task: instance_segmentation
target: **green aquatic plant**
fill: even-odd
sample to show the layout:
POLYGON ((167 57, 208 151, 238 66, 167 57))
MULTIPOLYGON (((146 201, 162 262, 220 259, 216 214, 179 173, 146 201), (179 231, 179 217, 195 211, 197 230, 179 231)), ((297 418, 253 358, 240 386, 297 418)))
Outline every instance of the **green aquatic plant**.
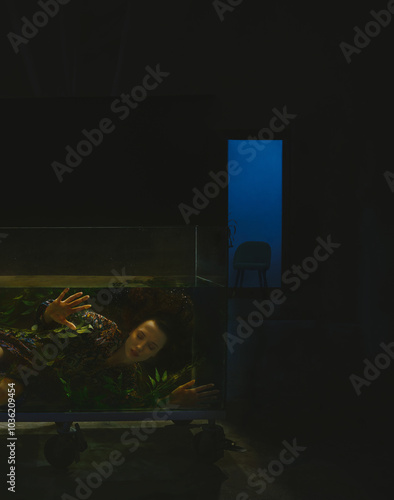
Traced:
POLYGON ((62 383, 65 393, 71 404, 71 410, 93 410, 106 409, 108 405, 105 402, 105 395, 97 396, 98 395, 92 396, 90 395, 87 386, 85 386, 80 389, 72 389, 70 385, 67 381, 60 377, 59 378, 62 383))
POLYGON ((19 323, 19 327, 26 327, 27 324, 31 324, 32 320, 35 316, 36 311, 41 302, 50 297, 56 297, 60 292, 56 289, 49 288, 47 289, 26 288, 17 290, 16 296, 14 288, 12 295, 9 288, 0 290, 0 325, 9 326, 19 323))
POLYGON ((156 387, 157 383, 164 382, 167 380, 167 371, 166 369, 162 376, 160 376, 158 371, 156 367, 155 372, 155 379, 153 379, 149 374, 148 376, 153 388, 156 387))
POLYGON ((60 382, 62 383, 65 394, 69 402, 68 406, 73 410, 99 410, 108 409, 108 405, 105 394, 97 395, 91 395, 89 390, 87 386, 82 387, 78 389, 72 387, 69 381, 65 380, 60 374, 58 374, 60 382))
POLYGON ((185 376, 190 374, 191 370, 199 364, 196 362, 188 364, 176 372, 169 374, 166 369, 161 376, 156 368, 154 378, 148 374, 147 379, 145 383, 140 383, 140 389, 146 406, 151 407, 156 407, 158 401, 166 397, 179 386, 182 380, 186 381, 185 376))
POLYGON ((127 392, 122 388, 122 383, 123 375, 121 372, 118 377, 114 379, 108 376, 104 375, 103 376, 105 383, 103 387, 113 394, 119 397, 125 396, 127 392))
MULTIPOLYGON (((20 328, 26 328, 34 321, 36 312, 40 304, 45 300, 57 297, 63 289, 57 288, 24 288, 22 289, 8 289, 0 289, 0 325, 6 327, 16 325, 20 328)), ((93 295, 95 289, 89 289, 88 294, 93 295)))
POLYGON ((74 410, 101 410, 105 409, 114 410, 153 408, 157 407, 158 401, 168 396, 174 389, 180 385, 180 380, 193 368, 194 364, 188 364, 181 370, 175 373, 169 375, 166 369, 161 375, 155 368, 155 377, 153 378, 143 370, 139 364, 136 370, 136 386, 132 388, 125 388, 123 384, 123 373, 114 379, 104 374, 101 377, 101 394, 97 395, 94 390, 86 385, 79 388, 74 388, 58 369, 57 373, 69 403, 70 408, 74 410))

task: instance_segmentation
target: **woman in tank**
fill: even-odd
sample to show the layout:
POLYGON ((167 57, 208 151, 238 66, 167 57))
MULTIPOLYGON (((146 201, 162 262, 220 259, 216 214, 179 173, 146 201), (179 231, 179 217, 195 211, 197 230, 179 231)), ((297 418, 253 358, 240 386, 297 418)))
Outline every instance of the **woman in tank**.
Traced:
MULTIPOLYGON (((79 292, 65 298, 69 288, 65 288, 56 299, 44 301, 37 310, 37 328, 34 333, 0 329, 0 406, 7 403, 10 387, 17 402, 27 400, 31 396, 53 401, 61 393, 64 397, 64 388, 61 383, 67 383, 67 391, 75 391, 85 387, 90 397, 108 405, 121 405, 128 401, 144 404, 143 397, 139 394, 141 378, 139 378, 141 363, 151 360, 180 342, 194 321, 191 299, 182 293, 168 292, 158 289, 129 289, 128 307, 123 309, 123 323, 126 329, 122 332, 116 323, 99 314, 89 311, 91 305, 84 304, 90 297, 79 292), (117 381, 118 396, 103 401, 104 381, 117 381)), ((218 390, 212 390, 214 383, 195 387, 195 380, 191 380, 155 400, 157 404, 175 407, 205 407, 217 397, 218 390)))

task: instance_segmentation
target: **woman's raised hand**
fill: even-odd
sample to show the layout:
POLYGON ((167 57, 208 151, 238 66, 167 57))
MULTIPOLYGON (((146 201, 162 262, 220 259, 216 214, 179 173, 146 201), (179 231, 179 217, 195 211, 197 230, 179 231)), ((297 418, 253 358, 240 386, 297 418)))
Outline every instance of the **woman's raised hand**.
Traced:
POLYGON ((208 402, 217 399, 217 394, 221 391, 217 390, 207 390, 213 388, 215 384, 209 384, 193 388, 191 387, 195 384, 195 380, 192 380, 180 386, 171 393, 169 397, 169 403, 183 407, 193 407, 202 405, 206 406, 208 402))
POLYGON ((83 292, 79 292, 72 295, 66 299, 62 300, 67 292, 69 291, 69 288, 65 288, 61 293, 53 302, 48 305, 44 313, 44 321, 48 323, 52 321, 65 325, 74 330, 76 330, 76 326, 65 318, 69 315, 79 311, 87 309, 91 307, 89 304, 80 306, 78 305, 80 304, 88 299, 90 295, 81 296, 83 292))

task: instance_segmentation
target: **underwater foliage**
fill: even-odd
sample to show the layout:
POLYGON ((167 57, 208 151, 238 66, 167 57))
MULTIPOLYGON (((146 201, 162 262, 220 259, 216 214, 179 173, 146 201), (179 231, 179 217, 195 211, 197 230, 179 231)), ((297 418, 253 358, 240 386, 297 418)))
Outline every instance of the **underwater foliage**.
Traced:
POLYGON ((40 304, 49 297, 56 296, 56 289, 47 289, 45 294, 39 289, 26 288, 22 289, 16 289, 16 293, 14 297, 10 297, 9 289, 0 289, 0 302, 1 306, 0 315, 0 326, 12 326, 17 322, 20 323, 32 324, 32 319, 35 315, 37 309, 40 304))
MULTIPOLYGON (((179 335, 174 345, 178 350, 171 351, 168 358, 155 361, 155 365, 137 363, 135 381, 132 387, 127 386, 126 377, 121 373, 115 377, 109 377, 105 371, 94 374, 94 382, 88 375, 83 379, 68 378, 71 372, 62 372, 62 361, 67 354, 63 351, 58 353, 54 359, 48 360, 45 352, 35 345, 36 354, 44 359, 48 369, 40 371, 39 377, 30 377, 31 385, 39 388, 38 380, 45 372, 50 374, 47 379, 52 387, 44 387, 38 398, 57 406, 56 398, 59 393, 59 405, 63 405, 71 411, 76 410, 95 411, 106 410, 117 411, 132 409, 157 408, 159 400, 166 398, 175 389, 192 378, 191 373, 203 361, 195 359, 196 353, 191 355, 191 342, 190 331, 187 335, 184 327, 185 323, 180 322, 179 335), (183 365, 192 356, 194 361, 183 365)), ((36 310, 44 300, 57 297, 63 289, 57 288, 26 288, 15 289, 15 293, 10 294, 10 289, 0 291, 0 326, 3 332, 12 332, 14 336, 34 345, 34 339, 38 337, 43 340, 54 334, 60 339, 77 337, 89 333, 94 326, 81 322, 77 322, 78 318, 72 319, 78 329, 73 330, 61 324, 57 329, 40 330, 36 324, 36 310)), ((132 300, 130 304, 136 304, 140 312, 145 304, 150 307, 152 302, 157 310, 156 296, 159 291, 151 289, 147 294, 137 289, 126 289, 119 294, 110 306, 111 313, 123 310, 125 294, 133 293, 133 300, 140 293, 141 297, 140 301, 132 300), (150 303, 150 295, 154 296, 150 303)), ((169 306, 163 297, 161 305, 162 309, 183 305, 186 299, 182 302, 177 301, 178 294, 170 293, 168 295, 172 301, 169 306)), ((187 306, 181 313, 177 310, 176 318, 185 317, 192 326, 193 316, 187 306)), ((70 290, 70 295, 79 291, 94 297, 97 292, 97 287, 74 290, 70 290)), ((17 366, 13 366, 12 369, 17 370, 17 366)), ((145 284, 149 283, 148 278, 145 284)))
POLYGON ((123 375, 121 372, 115 380, 102 373, 102 389, 100 395, 95 394, 93 390, 86 385, 80 388, 72 388, 70 382, 64 379, 60 371, 57 373, 62 384, 69 403, 70 409, 75 410, 120 410, 144 408, 153 408, 157 407, 158 401, 166 397, 175 389, 180 385, 180 380, 193 368, 194 364, 188 364, 181 370, 175 373, 169 375, 166 371, 160 375, 156 368, 154 379, 138 364, 138 377, 137 387, 131 388, 123 388, 123 375))
MULTIPOLYGON (((15 295, 10 293, 11 288, 0 289, 0 302, 1 306, 0 313, 0 326, 12 326, 16 324, 20 328, 30 325, 35 321, 36 312, 40 304, 44 301, 51 298, 56 298, 62 292, 63 288, 19 288, 15 289, 15 295)), ((97 288, 82 288, 74 289, 70 288, 70 295, 80 291, 93 297, 97 294, 97 288)))

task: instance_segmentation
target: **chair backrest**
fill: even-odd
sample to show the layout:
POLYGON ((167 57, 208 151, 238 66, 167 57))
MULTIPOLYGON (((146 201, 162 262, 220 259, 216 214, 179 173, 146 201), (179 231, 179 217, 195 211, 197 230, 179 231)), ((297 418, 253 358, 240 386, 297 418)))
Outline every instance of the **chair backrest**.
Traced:
POLYGON ((242 263, 265 263, 269 266, 271 262, 271 249, 270 245, 266 242, 258 241, 247 241, 240 244, 237 248, 234 254, 233 263, 234 265, 242 263))

